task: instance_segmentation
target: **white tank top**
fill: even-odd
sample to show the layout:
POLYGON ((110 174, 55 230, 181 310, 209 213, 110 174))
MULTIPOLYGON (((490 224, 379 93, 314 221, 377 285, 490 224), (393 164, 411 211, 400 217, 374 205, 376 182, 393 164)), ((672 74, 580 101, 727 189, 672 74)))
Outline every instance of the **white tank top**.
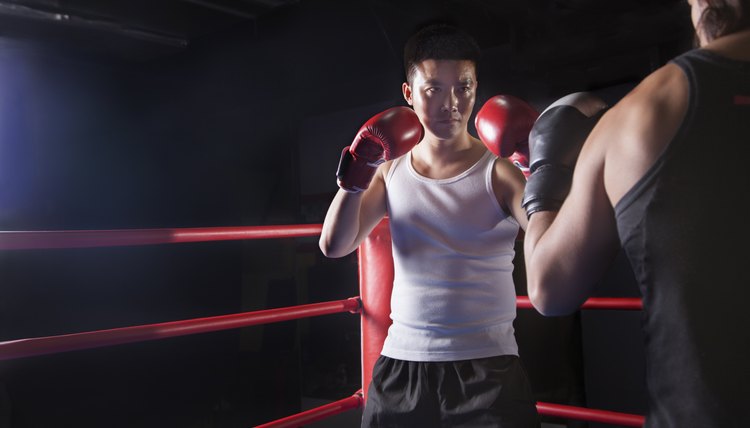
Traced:
POLYGON ((496 157, 488 151, 476 164, 457 176, 446 179, 432 179, 419 175, 413 167, 410 153, 394 161, 386 177, 387 207, 392 238, 395 275, 391 303, 391 325, 382 351, 383 355, 396 359, 412 361, 450 361, 518 354, 513 325, 516 314, 515 290, 512 277, 515 239, 519 228, 518 223, 501 208, 493 191, 492 178, 496 157))

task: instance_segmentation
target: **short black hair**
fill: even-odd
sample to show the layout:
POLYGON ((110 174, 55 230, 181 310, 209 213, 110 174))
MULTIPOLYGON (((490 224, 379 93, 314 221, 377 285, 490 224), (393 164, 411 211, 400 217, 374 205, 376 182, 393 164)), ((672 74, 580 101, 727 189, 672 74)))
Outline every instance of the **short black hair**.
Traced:
POLYGON ((480 58, 480 48, 474 37, 465 31, 451 24, 438 23, 429 25, 414 33, 407 41, 404 48, 404 64, 407 81, 411 82, 416 66, 423 61, 428 59, 441 60, 470 60, 476 65, 480 58))

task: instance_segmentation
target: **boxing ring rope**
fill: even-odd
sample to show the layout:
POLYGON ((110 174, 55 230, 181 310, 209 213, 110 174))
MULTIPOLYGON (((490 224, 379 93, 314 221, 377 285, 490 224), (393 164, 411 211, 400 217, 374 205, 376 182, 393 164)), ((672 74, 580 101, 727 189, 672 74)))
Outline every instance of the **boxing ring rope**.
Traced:
POLYGON ((72 248, 85 248, 111 246, 127 246, 234 240, 290 238, 299 237, 319 236, 322 229, 322 224, 303 224, 299 225, 218 227, 202 228, 172 228, 150 229, 38 231, 0 231, 0 250, 37 249, 72 248))
POLYGON ((542 402, 537 402, 537 412, 542 415, 551 416, 590 422, 597 422, 610 424, 614 424, 631 427, 642 427, 645 421, 645 416, 595 409, 583 408, 579 407, 542 402))
POLYGON ((354 297, 349 299, 258 311, 211 317, 94 331, 0 342, 0 361, 19 358, 137 342, 224 330, 344 312, 358 313, 361 306, 359 298, 354 297))
MULTIPOLYGON (((642 300, 638 298, 608 297, 593 297, 588 299, 581 305, 580 309, 623 310, 642 310, 642 300)), ((528 296, 517 296, 517 308, 526 309, 534 309, 528 296)))
MULTIPOLYGON (((358 250, 360 282, 360 296, 342 300, 187 320, 44 337, 23 339, 0 342, 0 361, 5 360, 209 332, 344 312, 360 313, 362 338, 362 388, 347 398, 258 426, 264 428, 296 427, 325 419, 340 413, 362 407, 365 403, 367 387, 372 374, 372 365, 379 354, 390 322, 390 298, 393 275, 390 234, 386 218, 375 229, 358 250)), ((319 236, 323 226, 319 224, 192 228, 103 230, 32 231, 0 231, 0 250, 57 249, 164 244, 234 240, 291 238, 319 236)), ((540 415, 637 427, 644 425, 644 416, 549 403, 537 402, 537 408, 540 415)), ((589 298, 580 309, 641 310, 643 305, 640 298, 589 298)), ((517 307, 523 309, 533 308, 527 296, 517 296, 517 307)))
POLYGON ((326 419, 337 414, 350 410, 358 409, 364 405, 362 391, 360 390, 350 397, 331 403, 297 414, 264 424, 256 426, 256 428, 292 428, 326 419))

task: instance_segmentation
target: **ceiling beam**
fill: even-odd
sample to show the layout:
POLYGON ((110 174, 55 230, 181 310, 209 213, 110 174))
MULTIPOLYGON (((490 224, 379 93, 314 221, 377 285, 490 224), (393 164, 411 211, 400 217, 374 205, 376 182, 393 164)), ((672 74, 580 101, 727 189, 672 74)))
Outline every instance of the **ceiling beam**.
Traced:
POLYGON ((208 0, 181 0, 185 2, 206 8, 214 10, 227 14, 247 19, 256 19, 256 15, 252 13, 232 7, 225 6, 208 0))
POLYGON ((52 24, 61 25, 113 33, 131 38, 152 42, 168 46, 184 48, 188 45, 188 40, 180 37, 158 33, 109 20, 88 18, 72 14, 44 10, 0 0, 0 16, 48 22, 52 24))

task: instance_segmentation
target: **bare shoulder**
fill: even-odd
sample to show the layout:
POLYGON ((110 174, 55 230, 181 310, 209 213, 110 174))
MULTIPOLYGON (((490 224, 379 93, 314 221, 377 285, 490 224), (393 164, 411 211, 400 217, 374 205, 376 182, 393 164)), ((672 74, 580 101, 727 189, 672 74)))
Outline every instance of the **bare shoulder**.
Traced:
POLYGON ((508 159, 498 157, 495 161, 493 179, 494 183, 502 186, 503 187, 516 187, 520 186, 523 187, 525 183, 525 179, 522 172, 508 159))
POLYGON ((514 165, 509 159, 498 157, 496 160, 494 168, 495 168, 495 174, 501 177, 507 177, 516 178, 520 177, 523 178, 523 175, 517 166, 514 165))
POLYGON ((622 197, 648 170, 668 146, 683 120, 687 106, 688 92, 687 78, 679 67, 671 63, 657 70, 648 76, 609 111, 603 117, 591 136, 592 144, 601 148, 605 188, 613 206, 617 204, 622 197))
POLYGON ((636 111, 644 109, 651 110, 669 108, 674 105, 675 97, 678 96, 687 89, 687 81, 686 77, 680 68, 675 63, 668 63, 655 71, 649 75, 627 95, 623 99, 620 104, 626 107, 638 106, 636 111))
POLYGON ((381 180, 381 181, 385 182, 389 172, 393 164, 394 160, 388 160, 379 165, 377 171, 376 169, 375 179, 381 180))
POLYGON ((525 188, 526 180, 522 172, 512 163, 507 159, 501 158, 497 158, 494 165, 492 182, 494 194, 500 205, 505 212, 513 216, 525 231, 527 221, 525 212, 521 207, 521 201, 525 188))
POLYGON ((601 127, 614 130, 620 133, 628 129, 632 130, 637 133, 643 133, 646 129, 646 125, 650 125, 655 122, 661 122, 663 114, 675 109, 683 95, 687 96, 687 81, 681 70, 675 64, 667 64, 648 76, 621 100, 602 118, 601 127))

